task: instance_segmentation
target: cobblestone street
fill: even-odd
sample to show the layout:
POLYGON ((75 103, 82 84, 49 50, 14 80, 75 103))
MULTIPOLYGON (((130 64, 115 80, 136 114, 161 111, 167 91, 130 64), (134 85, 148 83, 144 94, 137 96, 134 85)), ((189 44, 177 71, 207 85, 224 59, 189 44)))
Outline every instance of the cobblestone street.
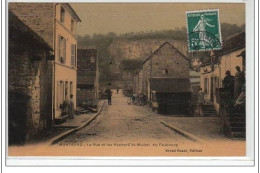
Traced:
POLYGON ((151 142, 160 142, 183 143, 187 143, 192 142, 182 136, 169 129, 160 123, 161 118, 159 118, 156 114, 152 112, 145 106, 127 105, 127 98, 123 96, 121 92, 118 94, 113 94, 112 105, 105 104, 102 112, 96 120, 89 126, 66 138, 63 142, 89 142, 87 143, 95 142, 99 143, 106 142, 142 142, 144 143, 148 141, 151 142))

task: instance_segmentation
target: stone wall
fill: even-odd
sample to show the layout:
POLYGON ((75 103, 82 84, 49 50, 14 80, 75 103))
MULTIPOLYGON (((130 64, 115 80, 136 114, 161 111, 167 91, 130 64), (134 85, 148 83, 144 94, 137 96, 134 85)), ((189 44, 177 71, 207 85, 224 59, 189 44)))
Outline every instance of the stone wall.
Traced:
POLYGON ((21 21, 34 31, 41 37, 52 47, 53 47, 53 43, 54 17, 54 3, 9 3, 9 10, 13 12, 21 21))
POLYGON ((141 93, 142 93, 143 89, 143 73, 141 69, 134 77, 134 93, 138 94, 141 93))
MULTIPOLYGON (((31 40, 24 40, 20 34, 19 39, 9 39, 8 73, 8 91, 9 99, 8 97, 9 115, 8 113, 9 121, 9 143, 23 143, 31 139, 35 138, 40 131, 50 126, 52 121, 52 63, 46 60, 49 50, 45 49, 41 44, 31 40)), ((12 33, 13 36, 16 33, 12 33)))
POLYGON ((95 100, 94 93, 95 95, 94 90, 95 89, 88 89, 82 88, 78 88, 77 91, 77 104, 79 105, 83 105, 81 104, 88 102, 86 101, 95 100))
POLYGON ((150 69, 151 67, 151 60, 150 58, 145 61, 143 65, 142 76, 142 84, 143 92, 146 96, 147 92, 147 79, 151 77, 152 76, 152 78, 158 77, 163 78, 189 78, 190 61, 185 57, 178 50, 168 43, 164 43, 161 47, 154 52, 152 56, 152 75, 150 69))

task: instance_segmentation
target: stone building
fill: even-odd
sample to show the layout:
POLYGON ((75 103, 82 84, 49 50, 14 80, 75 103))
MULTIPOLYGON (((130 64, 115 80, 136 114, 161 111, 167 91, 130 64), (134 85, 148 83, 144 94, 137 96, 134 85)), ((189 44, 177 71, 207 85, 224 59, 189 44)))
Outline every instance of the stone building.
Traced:
POLYGON ((58 120, 63 119, 64 111, 63 106, 62 106, 65 100, 68 99, 71 94, 74 95, 73 100, 76 104, 76 100, 77 58, 77 40, 76 35, 77 23, 81 21, 79 17, 68 3, 9 3, 9 10, 13 12, 16 16, 43 39, 47 43, 50 45, 54 52, 52 63, 52 93, 52 109, 52 120, 58 120))
POLYGON ((9 135, 8 134, 9 144, 21 144, 37 136, 38 133, 51 126, 52 122, 52 78, 51 58, 52 47, 36 33, 27 26, 20 20, 13 13, 9 11, 9 25, 8 73, 8 129, 9 135))
POLYGON ((142 65, 142 68, 139 72, 134 78, 134 90, 137 94, 141 93, 146 96, 147 100, 151 102, 156 102, 157 106, 156 107, 162 110, 167 110, 171 107, 175 106, 169 104, 178 102, 181 104, 185 103, 186 107, 190 100, 191 87, 189 79, 190 75, 190 60, 171 44, 167 42, 165 42, 145 60, 142 65), (173 100, 176 98, 185 98, 182 103, 181 99, 173 100), (175 87, 180 85, 180 84, 184 84, 181 88, 175 87), (160 101, 155 101, 156 98, 160 98, 160 101), (168 97, 164 97, 167 95, 172 95, 168 97))
MULTIPOLYGON (((138 90, 142 93, 147 96, 148 100, 150 99, 149 82, 148 78, 189 78, 190 66, 190 60, 171 44, 167 42, 165 42, 147 58, 144 61, 142 65, 142 69, 138 75, 139 81, 139 83, 135 83, 135 87, 136 89, 138 84, 138 90)), ((136 75, 135 78, 137 77, 136 75)))
POLYGON ((77 50, 78 60, 77 83, 77 103, 78 105, 82 105, 95 106, 96 103, 99 98, 99 78, 98 61, 98 57, 97 50, 95 49, 79 49, 77 50))
POLYGON ((143 92, 143 85, 142 87, 143 81, 142 83, 143 79, 143 70, 141 69, 134 77, 134 84, 133 93, 139 94, 143 92))

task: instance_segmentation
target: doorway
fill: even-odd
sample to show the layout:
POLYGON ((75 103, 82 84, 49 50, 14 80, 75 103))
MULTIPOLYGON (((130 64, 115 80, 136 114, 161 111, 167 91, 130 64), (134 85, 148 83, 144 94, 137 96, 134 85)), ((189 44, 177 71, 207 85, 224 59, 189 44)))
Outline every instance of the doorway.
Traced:
POLYGON ((213 99, 214 93, 214 81, 213 83, 214 78, 212 76, 210 79, 210 102, 213 102, 214 98, 213 99))

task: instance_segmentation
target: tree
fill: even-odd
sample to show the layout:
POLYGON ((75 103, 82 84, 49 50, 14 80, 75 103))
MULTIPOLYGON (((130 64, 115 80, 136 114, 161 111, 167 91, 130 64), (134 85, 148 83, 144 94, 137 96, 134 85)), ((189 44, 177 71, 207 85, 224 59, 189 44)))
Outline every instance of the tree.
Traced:
POLYGON ((122 60, 121 64, 121 68, 123 71, 131 73, 133 75, 139 70, 141 69, 142 65, 142 61, 138 59, 126 59, 122 60))

